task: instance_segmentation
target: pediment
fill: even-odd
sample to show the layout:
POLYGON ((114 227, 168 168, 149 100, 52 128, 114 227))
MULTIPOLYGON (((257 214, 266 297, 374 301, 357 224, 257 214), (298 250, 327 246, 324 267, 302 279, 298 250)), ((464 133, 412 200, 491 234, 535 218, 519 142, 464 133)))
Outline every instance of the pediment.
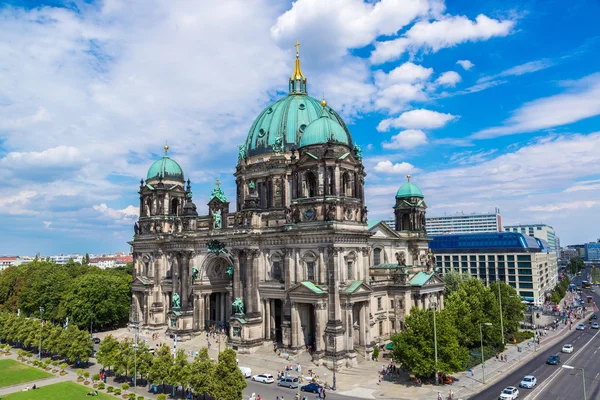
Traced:
POLYGON ((136 285, 141 285, 146 286, 154 284, 152 278, 147 277, 143 276, 138 276, 133 280, 132 284, 136 285))
POLYGON ((366 293, 372 293, 373 291, 371 287, 363 281, 350 281, 343 290, 344 293, 355 295, 366 293))
POLYGON ((374 233, 372 237, 387 238, 397 238, 398 236, 395 231, 388 226, 384 221, 377 221, 373 225, 369 225, 368 230, 373 233, 374 233))
POLYGON ((327 288, 323 286, 320 286, 308 281, 303 281, 290 288, 288 291, 289 295, 294 294, 298 295, 302 294, 311 295, 327 295, 327 288))

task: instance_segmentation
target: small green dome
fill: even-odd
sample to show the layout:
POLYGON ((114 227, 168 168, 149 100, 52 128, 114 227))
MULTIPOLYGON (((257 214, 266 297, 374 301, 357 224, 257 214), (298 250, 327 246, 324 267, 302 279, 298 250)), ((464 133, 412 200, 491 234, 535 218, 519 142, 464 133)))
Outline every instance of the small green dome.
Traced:
MULTIPOLYGON (((396 194, 396 198, 404 198, 413 197, 424 198, 424 197, 420 189, 414 184, 409 181, 408 182, 403 184, 399 189, 396 194)), ((410 175, 409 178, 410 180, 410 175)))
POLYGON ((151 166, 148 171, 146 180, 157 179, 161 178, 164 180, 171 180, 184 182, 184 175, 182 170, 178 163, 173 160, 166 155, 160 159, 154 162, 151 166))
MULTIPOLYGON (((261 112, 254 122, 249 132, 244 147, 247 155, 252 156, 272 153, 277 139, 281 137, 282 150, 285 152, 290 151, 293 146, 297 148, 305 130, 312 122, 319 119, 323 109, 319 101, 305 94, 293 93, 270 105, 261 112)), ((328 116, 342 127, 348 137, 350 137, 349 131, 341 117, 327 105, 325 109, 328 116)))
POLYGON ((343 144, 350 146, 351 139, 350 139, 349 135, 339 123, 329 117, 326 111, 323 110, 322 116, 318 119, 309 124, 303 133, 300 142, 299 147, 302 147, 317 144, 325 144, 330 140, 334 142, 334 143, 343 144))

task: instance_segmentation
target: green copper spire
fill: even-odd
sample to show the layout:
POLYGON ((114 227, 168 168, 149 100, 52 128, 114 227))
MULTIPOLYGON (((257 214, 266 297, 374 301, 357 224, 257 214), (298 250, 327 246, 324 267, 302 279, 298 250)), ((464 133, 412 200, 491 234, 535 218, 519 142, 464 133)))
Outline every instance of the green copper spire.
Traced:
POLYGON ((216 198, 222 202, 226 203, 227 199, 223 191, 220 187, 220 180, 217 179, 215 183, 215 187, 212 191, 209 200, 209 202, 216 198))

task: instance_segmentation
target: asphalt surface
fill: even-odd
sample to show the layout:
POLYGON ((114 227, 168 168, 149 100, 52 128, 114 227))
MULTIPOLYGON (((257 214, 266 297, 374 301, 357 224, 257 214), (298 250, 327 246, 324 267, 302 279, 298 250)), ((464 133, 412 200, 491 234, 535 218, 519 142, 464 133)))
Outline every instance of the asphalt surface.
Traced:
MULTIPOLYGON (((297 392, 297 389, 293 389, 281 387, 278 387, 276 383, 268 384, 254 382, 248 379, 248 387, 243 392, 243 400, 247 399, 254 393, 261 396, 261 399, 268 400, 275 400, 277 396, 282 397, 286 400, 293 400, 297 392)), ((346 400, 353 399, 353 397, 340 395, 330 390, 326 390, 327 400, 346 400)), ((317 399, 317 395, 314 393, 310 393, 300 392, 300 400, 305 396, 311 400, 317 399)))
MULTIPOLYGON (((533 358, 525 364, 517 368, 500 380, 492 384, 483 391, 470 397, 470 399, 486 400, 498 398, 503 389, 509 386, 518 386, 524 376, 533 374, 537 380, 537 387, 533 389, 519 388, 520 394, 519 398, 531 400, 539 399, 574 400, 583 400, 583 388, 581 376, 581 371, 564 369, 559 366, 546 364, 547 358, 553 354, 559 354, 561 363, 589 369, 589 379, 586 373, 586 382, 590 385, 590 390, 586 385, 587 393, 587 399, 600 399, 600 393, 600 349, 600 339, 599 330, 592 330, 587 320, 576 320, 572 330, 565 337, 549 347, 541 351, 533 358), (569 343, 574 345, 574 352, 570 354, 561 353, 562 346, 569 343), (585 323, 586 329, 582 331, 575 330, 575 326, 581 322, 585 323), (597 358, 594 352, 598 351, 597 358)), ((600 304, 600 288, 595 286, 594 290, 583 290, 583 296, 592 295, 596 304, 600 304)), ((589 269, 579 277, 575 277, 572 282, 577 285, 589 274, 589 269)))

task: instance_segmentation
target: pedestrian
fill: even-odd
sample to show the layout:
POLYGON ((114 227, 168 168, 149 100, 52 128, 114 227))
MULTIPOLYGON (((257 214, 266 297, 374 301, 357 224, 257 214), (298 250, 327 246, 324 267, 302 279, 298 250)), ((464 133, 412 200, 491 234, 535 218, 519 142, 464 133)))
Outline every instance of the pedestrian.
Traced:
POLYGON ((440 392, 438 392, 437 396, 437 400, 442 400, 442 397, 440 392))
POLYGON ((449 396, 450 400, 454 400, 454 393, 451 388, 449 391, 449 396))
POLYGON ((504 358, 505 362, 509 361, 507 359, 507 358, 506 354, 504 358))

